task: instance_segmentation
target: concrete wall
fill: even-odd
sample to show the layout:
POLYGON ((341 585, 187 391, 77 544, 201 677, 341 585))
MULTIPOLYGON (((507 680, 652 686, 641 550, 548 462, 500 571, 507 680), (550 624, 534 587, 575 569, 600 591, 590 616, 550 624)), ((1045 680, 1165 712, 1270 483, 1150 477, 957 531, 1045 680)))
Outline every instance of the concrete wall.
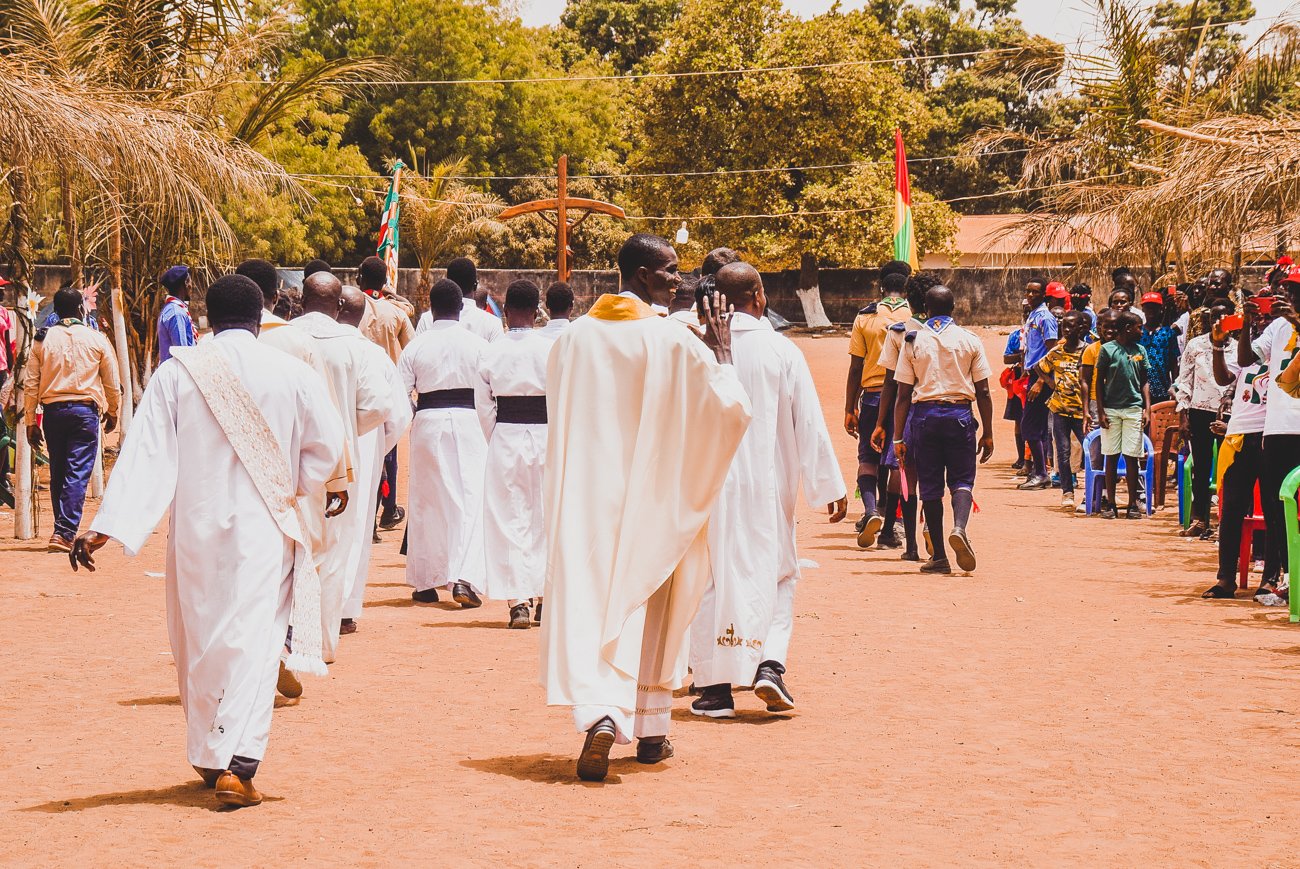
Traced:
MULTIPOLYGON (((957 302, 956 318, 967 325, 1001 325, 1019 321, 1020 301, 1026 281, 1036 270, 1026 268, 1006 269, 957 268, 933 270, 955 293, 957 302)), ((835 323, 850 324, 860 307, 879 297, 879 273, 873 269, 824 269, 819 274, 822 301, 829 318, 835 323)), ((797 295, 798 271, 765 272, 763 276, 771 308, 796 324, 805 321, 797 295)), ((576 296, 578 313, 584 312, 599 294, 618 291, 618 277, 615 271, 574 271, 570 283, 576 296)), ((486 270, 479 271, 480 286, 501 300, 509 283, 522 277, 534 281, 544 290, 555 279, 553 270, 486 270)), ((1111 285, 1108 272, 1097 270, 1067 276, 1045 271, 1047 279, 1061 279, 1072 285, 1082 279, 1094 288, 1094 306, 1102 306, 1111 285)), ((39 265, 34 268, 33 284, 43 296, 50 296, 67 278, 67 267, 39 265)), ((420 313, 427 308, 427 294, 419 291, 419 275, 416 269, 402 269, 399 278, 398 291, 412 300, 420 313)), ((1243 269, 1242 282, 1251 287, 1263 284, 1266 268, 1243 269)), ((281 273, 288 283, 300 283, 302 273, 286 270, 281 273)), ((351 281, 355 270, 338 268, 336 272, 344 281, 351 281)), ((1146 286, 1154 276, 1139 275, 1140 282, 1146 286)), ((443 270, 432 271, 433 282, 444 276, 443 270)), ((195 312, 202 314, 201 300, 196 299, 195 312)), ((13 305, 12 292, 5 303, 13 305)))

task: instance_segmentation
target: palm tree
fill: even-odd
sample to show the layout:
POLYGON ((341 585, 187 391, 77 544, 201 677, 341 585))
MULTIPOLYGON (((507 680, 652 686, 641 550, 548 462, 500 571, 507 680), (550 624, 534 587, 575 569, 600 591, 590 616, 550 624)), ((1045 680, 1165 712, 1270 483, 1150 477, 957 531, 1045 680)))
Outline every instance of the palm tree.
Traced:
POLYGON ((420 273, 417 304, 424 304, 432 283, 430 273, 435 266, 463 253, 471 243, 484 233, 501 231, 505 227, 494 217, 505 205, 498 196, 466 186, 457 177, 465 171, 466 161, 443 162, 427 167, 423 175, 413 170, 420 165, 412 154, 412 169, 402 176, 402 240, 416 256, 420 273))

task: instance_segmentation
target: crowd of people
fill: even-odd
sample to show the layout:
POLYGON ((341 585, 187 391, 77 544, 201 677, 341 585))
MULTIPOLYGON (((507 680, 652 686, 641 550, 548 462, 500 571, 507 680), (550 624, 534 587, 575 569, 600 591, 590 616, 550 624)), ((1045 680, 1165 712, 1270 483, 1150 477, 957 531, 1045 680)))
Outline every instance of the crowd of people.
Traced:
MULTIPOLYGON (((1191 466, 1186 522, 1178 523, 1180 536, 1218 543, 1218 579, 1202 597, 1233 599, 1238 587, 1245 520, 1262 519, 1264 534, 1245 543, 1261 572, 1253 597, 1270 606, 1286 602, 1287 531, 1280 495, 1285 476, 1300 464, 1300 359, 1296 351, 1300 268, 1283 256, 1260 287, 1238 287, 1230 270, 1217 267, 1195 283, 1141 288, 1132 269, 1115 268, 1105 307, 1093 308, 1091 286, 1031 277, 1024 287, 1022 324, 1008 336, 999 383, 1006 393, 1004 419, 1014 421, 1019 490, 1059 490, 1063 510, 1138 521, 1150 512, 1145 469, 1163 461, 1172 473, 1181 454, 1191 466), (1082 494, 1085 470, 1094 471, 1095 491, 1082 494)), ((899 421, 906 411, 904 363, 919 349, 908 343, 921 328, 934 278, 891 262, 882 268, 882 298, 861 310, 852 329, 845 428, 859 439, 858 489, 865 511, 858 527, 861 548, 902 549, 902 559, 917 561, 916 507, 902 482, 919 480, 928 560, 922 572, 949 572, 942 545, 935 542, 943 512, 934 504, 941 492, 927 466, 947 465, 948 458, 930 436, 931 414, 899 421), (892 413, 895 430, 913 435, 892 448, 882 439, 892 413)), ((939 398, 939 410, 960 420, 944 440, 965 439, 957 456, 969 464, 948 475, 955 525, 947 540, 963 570, 976 564, 970 540, 963 532, 974 475, 974 429, 968 402, 979 400, 984 433, 988 367, 976 361, 961 388, 939 398)), ((975 345, 950 357, 945 370, 956 373, 978 355, 975 345)))
MULTIPOLYGON (((774 714, 796 708, 786 677, 800 568, 794 529, 798 494, 837 524, 848 514, 848 495, 805 357, 771 322, 761 274, 728 248, 711 251, 697 274, 682 275, 674 247, 659 237, 637 233, 619 251, 620 292, 602 295, 577 319, 572 289, 514 280, 499 299, 482 292, 474 262, 458 257, 431 287, 423 316, 395 290, 384 262, 371 256, 348 285, 322 260, 307 264, 301 288, 286 288, 272 263, 250 259, 206 287, 207 334, 189 312, 194 277, 184 265, 167 269, 157 335, 158 362, 123 440, 99 510, 83 532, 81 513, 102 430, 113 430, 122 398, 112 347, 86 318, 82 290, 61 288, 21 372, 28 438, 48 448, 54 529, 48 548, 93 571, 96 551, 115 539, 133 556, 167 513, 167 621, 187 723, 189 761, 223 804, 248 807, 262 800, 252 781, 265 754, 275 694, 302 696, 298 673, 321 674, 344 654, 340 638, 358 630, 373 544, 400 527, 412 602, 476 608, 494 600, 510 629, 541 628, 541 677, 550 705, 570 707, 583 742, 575 769, 582 780, 604 780, 614 744, 636 742, 636 760, 653 765, 674 756, 668 735, 675 690, 692 678, 690 713, 709 718, 733 718, 740 688, 774 714), (406 437, 408 504, 399 505, 398 445, 406 437)), ((1106 472, 1096 512, 1118 518, 1120 467, 1126 474, 1125 518, 1141 519, 1152 412, 1174 402, 1182 442, 1194 463, 1188 536, 1220 540, 1220 578, 1205 597, 1233 597, 1242 520, 1254 510, 1257 483, 1267 530, 1259 595, 1284 597, 1285 537, 1277 491, 1300 457, 1300 362, 1295 351, 1300 269, 1284 263, 1257 292, 1242 291, 1222 268, 1193 285, 1139 293, 1133 272, 1117 269, 1108 308, 1093 310, 1090 289, 1033 278, 1025 285, 1024 322, 1007 340, 1001 377, 1026 492, 1060 487, 1063 506, 1075 511, 1082 457, 1106 472)), ((992 368, 979 339, 955 321, 955 296, 933 276, 896 260, 881 267, 880 298, 859 311, 851 332, 844 426, 858 441, 859 547, 894 549, 926 575, 976 569, 970 525, 977 468, 994 454, 992 368)))

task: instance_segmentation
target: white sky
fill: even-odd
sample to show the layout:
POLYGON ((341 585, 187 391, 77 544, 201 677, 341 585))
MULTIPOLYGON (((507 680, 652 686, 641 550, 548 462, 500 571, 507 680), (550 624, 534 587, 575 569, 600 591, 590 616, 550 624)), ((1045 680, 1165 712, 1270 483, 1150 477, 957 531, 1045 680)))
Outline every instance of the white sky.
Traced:
MULTIPOLYGON (((1072 43, 1082 38, 1092 38, 1095 32, 1092 26, 1090 7, 1087 0, 1017 0, 1018 13, 1029 31, 1050 37, 1059 41, 1072 43)), ((566 0, 517 0, 524 23, 534 26, 557 22, 566 0)), ((1292 10, 1300 16, 1295 0, 1253 0, 1258 18, 1270 18, 1292 10)), ((787 9, 806 16, 819 14, 830 7, 832 0, 783 0, 787 9)), ((860 7, 863 3, 859 0, 844 0, 843 5, 848 8, 860 7)), ((1152 5, 1156 0, 1142 0, 1143 5, 1152 5)), ((1262 28, 1258 25, 1250 31, 1255 34, 1262 28)))

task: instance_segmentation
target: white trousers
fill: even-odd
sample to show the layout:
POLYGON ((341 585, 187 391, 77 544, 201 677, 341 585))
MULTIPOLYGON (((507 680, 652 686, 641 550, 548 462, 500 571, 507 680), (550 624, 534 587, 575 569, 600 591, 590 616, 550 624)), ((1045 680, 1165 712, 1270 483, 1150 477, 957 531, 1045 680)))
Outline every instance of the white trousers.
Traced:
POLYGON ((777 587, 777 591, 771 626, 764 647, 764 660, 769 660, 786 665, 794 626, 794 600, 798 576, 797 572, 779 580, 777 587))
POLYGON ((661 671, 666 654, 677 654, 678 650, 665 649, 664 624, 670 597, 670 583, 666 582, 626 621, 626 629, 634 631, 640 621, 642 642, 638 679, 634 681, 612 668, 602 668, 612 675, 605 679, 611 705, 582 704, 572 707, 577 732, 585 732, 606 716, 613 720, 617 731, 616 742, 626 745, 633 738, 668 736, 672 707, 672 690, 651 683, 661 671))

